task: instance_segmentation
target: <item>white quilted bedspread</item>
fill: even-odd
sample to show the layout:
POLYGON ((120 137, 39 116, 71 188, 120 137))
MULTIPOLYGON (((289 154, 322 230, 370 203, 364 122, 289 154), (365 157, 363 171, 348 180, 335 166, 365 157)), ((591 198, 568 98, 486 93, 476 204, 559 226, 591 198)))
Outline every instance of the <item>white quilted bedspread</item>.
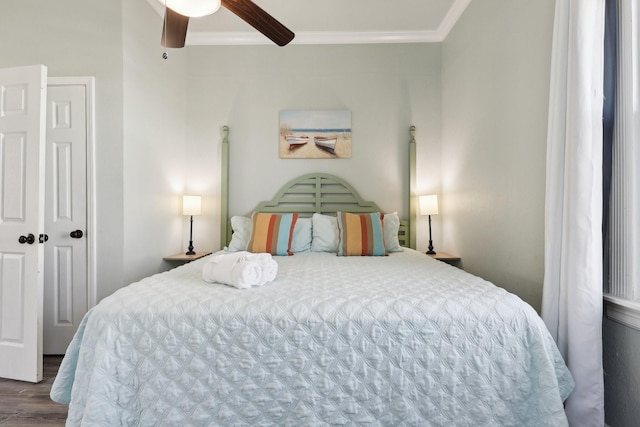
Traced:
POLYGON ((541 319, 531 307, 499 287, 411 250, 385 257, 338 257, 332 254, 311 253, 275 258, 279 264, 277 280, 263 287, 242 290, 202 281, 201 270, 206 258, 132 284, 107 297, 87 314, 63 361, 50 395, 56 402, 70 403, 67 426, 310 426, 333 425, 400 426, 567 426, 562 403, 573 388, 573 381, 541 319))

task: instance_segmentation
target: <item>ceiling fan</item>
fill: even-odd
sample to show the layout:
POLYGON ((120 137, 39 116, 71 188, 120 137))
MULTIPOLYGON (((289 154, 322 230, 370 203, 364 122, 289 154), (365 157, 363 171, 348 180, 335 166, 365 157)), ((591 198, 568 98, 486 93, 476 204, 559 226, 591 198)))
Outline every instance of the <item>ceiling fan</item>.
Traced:
POLYGON ((279 46, 285 46, 294 38, 295 34, 257 5, 250 0, 159 0, 166 8, 161 43, 163 47, 178 48, 184 47, 189 19, 208 15, 217 11, 221 5, 252 26, 279 46))

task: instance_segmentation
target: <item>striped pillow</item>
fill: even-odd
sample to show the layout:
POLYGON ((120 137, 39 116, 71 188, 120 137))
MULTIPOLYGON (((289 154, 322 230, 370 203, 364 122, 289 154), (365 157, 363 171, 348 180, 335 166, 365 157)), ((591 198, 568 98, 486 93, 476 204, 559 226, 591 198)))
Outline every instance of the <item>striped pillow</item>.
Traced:
POLYGON ((338 212, 337 217, 339 237, 338 251, 337 256, 386 256, 383 231, 383 222, 384 214, 379 212, 366 214, 354 214, 342 212, 338 212))
POLYGON ((254 213, 252 217, 253 225, 251 237, 247 249, 249 252, 258 253, 269 253, 273 255, 294 255, 291 250, 293 231, 298 217, 298 213, 290 214, 254 213))

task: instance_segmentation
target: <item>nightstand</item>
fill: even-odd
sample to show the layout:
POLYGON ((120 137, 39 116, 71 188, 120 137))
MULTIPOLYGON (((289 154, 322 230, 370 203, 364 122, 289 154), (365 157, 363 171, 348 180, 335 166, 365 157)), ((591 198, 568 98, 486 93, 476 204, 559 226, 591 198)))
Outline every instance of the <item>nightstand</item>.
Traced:
POLYGON ((443 252, 438 252, 435 254, 426 254, 430 257, 436 260, 442 261, 449 264, 456 266, 458 266, 458 265, 461 260, 462 259, 458 256, 443 252))
POLYGON ((213 252, 199 252, 192 255, 187 255, 184 253, 177 254, 163 257, 163 261, 174 262, 187 263, 201 258, 211 254, 213 252))

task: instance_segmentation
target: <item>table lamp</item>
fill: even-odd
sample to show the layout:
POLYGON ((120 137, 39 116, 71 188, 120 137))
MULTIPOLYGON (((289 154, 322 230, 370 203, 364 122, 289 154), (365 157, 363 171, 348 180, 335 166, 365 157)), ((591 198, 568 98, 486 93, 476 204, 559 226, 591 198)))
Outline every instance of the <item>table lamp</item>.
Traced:
POLYGON ((201 215, 201 196, 185 195, 183 197, 183 215, 190 215, 190 234, 188 250, 185 255, 195 255, 192 238, 193 224, 193 215, 201 215))
POLYGON ((419 197, 419 209, 420 215, 428 215, 429 219, 429 242, 428 249, 426 254, 433 254, 437 253, 433 250, 432 236, 431 225, 431 215, 438 214, 438 202, 437 195, 423 195, 419 197))

